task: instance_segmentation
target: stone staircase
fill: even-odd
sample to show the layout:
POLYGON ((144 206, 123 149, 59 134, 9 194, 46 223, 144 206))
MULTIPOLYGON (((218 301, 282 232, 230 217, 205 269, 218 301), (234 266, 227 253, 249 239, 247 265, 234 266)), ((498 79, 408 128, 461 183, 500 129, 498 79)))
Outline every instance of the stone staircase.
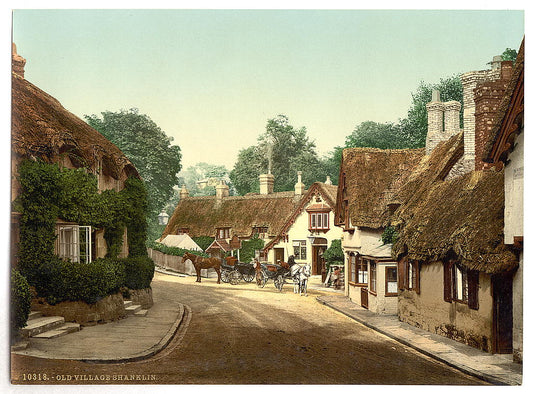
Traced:
POLYGON ((141 305, 135 304, 133 304, 133 301, 124 301, 124 305, 127 315, 128 316, 132 315, 138 317, 145 317, 148 311, 147 309, 142 309, 141 305))
POLYGON ((22 336, 26 338, 49 339, 54 338, 81 330, 80 325, 76 323, 66 323, 64 317, 58 316, 42 316, 42 313, 37 311, 31 311, 26 326, 20 330, 22 336))

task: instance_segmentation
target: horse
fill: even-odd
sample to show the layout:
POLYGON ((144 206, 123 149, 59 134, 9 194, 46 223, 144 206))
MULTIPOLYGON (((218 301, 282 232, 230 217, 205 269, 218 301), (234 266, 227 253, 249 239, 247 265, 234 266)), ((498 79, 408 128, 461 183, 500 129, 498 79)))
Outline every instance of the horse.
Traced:
POLYGON ((201 276, 200 274, 202 269, 214 268, 217 273, 218 277, 217 284, 220 284, 221 278, 221 261, 219 258, 213 257, 206 258, 186 252, 183 256, 183 261, 187 260, 187 259, 191 261, 196 270, 197 278, 196 282, 201 282, 201 276))
POLYGON ((307 264, 300 268, 298 277, 299 279, 299 294, 301 295, 304 293, 307 298, 307 288, 308 280, 311 275, 311 268, 309 264, 307 264))

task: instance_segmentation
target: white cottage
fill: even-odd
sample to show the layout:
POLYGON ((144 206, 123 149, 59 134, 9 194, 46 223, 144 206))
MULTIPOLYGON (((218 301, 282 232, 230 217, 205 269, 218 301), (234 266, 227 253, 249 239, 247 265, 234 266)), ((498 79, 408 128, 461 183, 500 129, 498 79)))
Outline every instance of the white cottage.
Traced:
POLYGON ((271 262, 287 261, 289 255, 294 255, 296 264, 310 264, 312 271, 312 275, 320 275, 325 268, 325 262, 322 256, 333 240, 342 238, 342 229, 334 226, 334 218, 335 200, 337 192, 337 186, 331 184, 329 176, 325 183, 315 181, 306 192, 304 185, 301 181, 301 172, 299 172, 295 190, 296 195, 302 195, 299 204, 285 223, 277 236, 265 246, 264 250, 267 254, 267 260, 271 262))

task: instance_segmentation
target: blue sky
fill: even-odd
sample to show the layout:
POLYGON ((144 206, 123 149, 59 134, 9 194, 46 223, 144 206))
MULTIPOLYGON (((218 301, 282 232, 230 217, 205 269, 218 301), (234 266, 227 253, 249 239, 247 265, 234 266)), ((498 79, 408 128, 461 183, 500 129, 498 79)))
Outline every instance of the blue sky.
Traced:
POLYGON ((415 10, 49 10, 20 10, 13 12, 13 39, 21 55, 27 59, 25 78, 56 98, 69 110, 79 116, 134 107, 154 120, 182 149, 184 167, 203 161, 232 168, 239 150, 255 143, 258 135, 264 131, 267 119, 285 113, 296 128, 304 125, 322 155, 343 142, 356 125, 364 121, 393 122, 406 115, 411 102, 411 94, 422 80, 431 84, 454 74, 489 68, 487 63, 508 47, 518 49, 524 33, 524 13, 520 11, 463 10, 459 11, 415 10))

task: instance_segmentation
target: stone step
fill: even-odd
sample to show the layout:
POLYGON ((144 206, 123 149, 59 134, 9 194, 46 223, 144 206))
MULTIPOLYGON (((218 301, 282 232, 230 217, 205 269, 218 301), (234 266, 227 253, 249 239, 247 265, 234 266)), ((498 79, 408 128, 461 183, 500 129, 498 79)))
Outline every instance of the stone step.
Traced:
POLYGON ((133 301, 124 301, 124 307, 126 308, 132 305, 133 305, 133 301))
POLYGON ((27 326, 20 330, 22 336, 27 337, 32 337, 46 331, 52 330, 57 328, 65 323, 64 317, 58 316, 50 316, 48 317, 39 317, 32 319, 27 322, 27 326))
POLYGON ((142 305, 131 305, 125 308, 127 314, 129 315, 134 314, 142 309, 141 306, 142 305))
POLYGON ((31 320, 40 317, 42 317, 42 312, 38 311, 30 311, 28 318, 28 320, 31 320))
POLYGON ((147 309, 142 309, 134 313, 134 316, 141 317, 145 317, 148 311, 147 309))
POLYGON ((58 337, 74 332, 80 331, 80 325, 76 323, 66 323, 59 327, 39 334, 32 337, 32 338, 45 339, 50 339, 58 337))

